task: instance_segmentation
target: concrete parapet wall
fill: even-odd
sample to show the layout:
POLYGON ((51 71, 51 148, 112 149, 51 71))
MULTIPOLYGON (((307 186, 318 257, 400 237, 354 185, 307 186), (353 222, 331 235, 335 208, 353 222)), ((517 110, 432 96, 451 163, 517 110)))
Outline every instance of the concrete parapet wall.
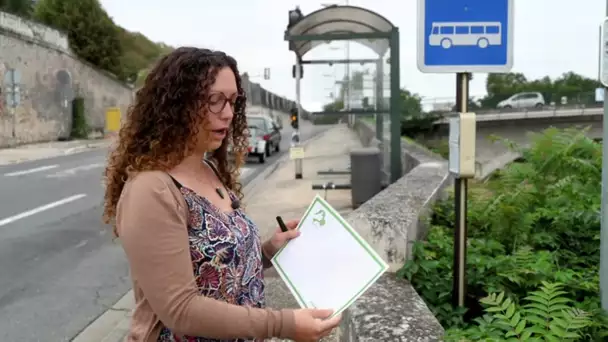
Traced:
MULTIPOLYGON (((386 341, 439 341, 443 339, 444 329, 430 311, 425 303, 406 280, 396 278, 395 273, 411 256, 412 242, 423 238, 426 234, 425 218, 430 212, 433 203, 444 194, 445 187, 451 184, 452 180, 449 176, 447 161, 413 142, 402 141, 403 154, 402 159, 404 176, 355 210, 346 217, 348 221, 377 252, 389 263, 390 272, 385 275, 373 286, 345 313, 341 328, 341 342, 386 341)), ((366 147, 377 143, 374 127, 369 123, 358 120, 353 127, 366 147)))
POLYGON ((442 341, 444 333, 443 329, 421 298, 407 281, 396 278, 394 274, 390 273, 384 275, 358 300, 350 308, 344 312, 340 330, 340 342, 421 342, 442 341))

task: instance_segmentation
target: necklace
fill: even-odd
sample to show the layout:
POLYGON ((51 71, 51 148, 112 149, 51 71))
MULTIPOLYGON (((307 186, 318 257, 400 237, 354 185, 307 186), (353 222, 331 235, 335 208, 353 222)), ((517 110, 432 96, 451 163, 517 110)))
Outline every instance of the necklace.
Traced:
POLYGON ((218 195, 221 199, 225 199, 224 193, 222 189, 220 187, 216 187, 215 190, 218 195))
MULTIPOLYGON (((214 187, 215 191, 221 199, 225 199, 225 197, 224 192, 222 188, 217 186, 214 186, 210 180, 206 179, 205 179, 207 183, 213 187, 214 187)), ((213 175, 219 178, 219 176, 216 172, 214 167, 209 164, 204 160, 203 161, 203 165, 204 163, 206 167, 211 169, 213 173, 213 175)))

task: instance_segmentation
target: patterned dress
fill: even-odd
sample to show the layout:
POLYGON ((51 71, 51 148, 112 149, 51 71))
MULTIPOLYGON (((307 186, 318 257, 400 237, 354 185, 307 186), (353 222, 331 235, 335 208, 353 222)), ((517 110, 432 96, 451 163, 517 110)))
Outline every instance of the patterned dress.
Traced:
MULTIPOLYGON (((261 253, 261 243, 258 229, 240 208, 230 213, 224 213, 209 201, 175 181, 185 199, 189 209, 188 226, 189 243, 192 263, 195 278, 200 294, 205 296, 237 305, 263 308, 265 306, 264 293, 263 263, 261 253)), ((176 336, 168 328, 163 328, 157 342, 245 342, 256 341, 243 339, 221 340, 202 337, 186 336, 176 336)), ((231 200, 236 200, 235 194, 230 193, 231 200)))

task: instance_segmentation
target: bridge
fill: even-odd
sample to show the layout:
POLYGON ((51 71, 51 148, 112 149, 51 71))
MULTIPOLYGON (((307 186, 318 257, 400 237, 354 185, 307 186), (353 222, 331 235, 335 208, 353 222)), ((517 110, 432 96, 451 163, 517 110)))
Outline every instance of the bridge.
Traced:
MULTIPOLYGON (((510 152, 504 144, 495 141, 492 137, 504 138, 523 146, 528 145, 530 134, 540 132, 550 127, 562 128, 575 127, 588 128, 587 135, 591 138, 598 140, 602 138, 602 127, 603 107, 577 107, 571 106, 569 107, 550 107, 542 110, 500 111, 493 111, 481 112, 477 115, 476 150, 476 155, 478 166, 478 177, 485 177, 491 172, 518 158, 518 154, 510 152)), ((444 118, 437 122, 438 129, 434 139, 447 139, 449 128, 448 118, 444 118)))

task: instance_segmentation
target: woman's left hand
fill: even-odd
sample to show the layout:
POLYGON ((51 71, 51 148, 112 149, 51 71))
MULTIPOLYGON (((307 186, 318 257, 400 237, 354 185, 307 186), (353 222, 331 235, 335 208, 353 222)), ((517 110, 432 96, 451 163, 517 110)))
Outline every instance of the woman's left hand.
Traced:
POLYGON ((286 227, 288 228, 288 232, 282 232, 281 228, 277 227, 271 239, 266 242, 264 247, 265 251, 270 258, 274 256, 279 249, 286 243, 290 240, 295 238, 299 236, 300 232, 295 228, 299 225, 299 220, 292 220, 285 223, 286 227))

